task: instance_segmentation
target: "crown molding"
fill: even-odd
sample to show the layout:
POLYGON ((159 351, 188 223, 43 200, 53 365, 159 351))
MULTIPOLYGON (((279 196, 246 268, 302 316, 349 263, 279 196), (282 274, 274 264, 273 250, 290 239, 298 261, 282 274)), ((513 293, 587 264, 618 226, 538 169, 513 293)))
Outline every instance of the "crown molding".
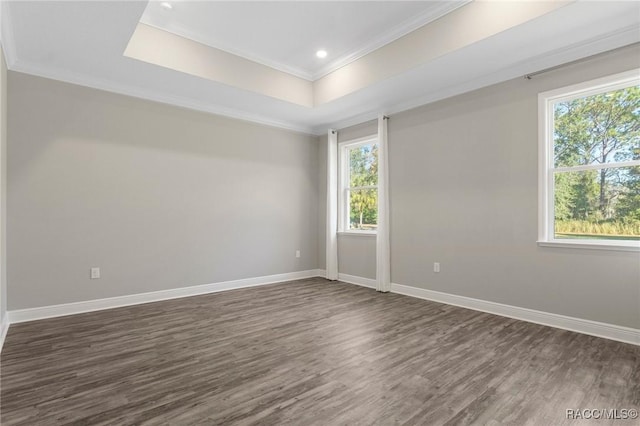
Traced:
MULTIPOLYGON (((564 64, 634 44, 640 42, 640 35, 637 25, 630 25, 600 36, 593 38, 518 62, 506 68, 480 76, 464 82, 435 91, 407 102, 401 103, 384 108, 388 114, 395 114, 409 110, 457 95, 475 90, 525 75, 543 69, 564 64)), ((379 113, 379 108, 347 119, 312 127, 312 133, 317 136, 323 135, 327 128, 343 129, 375 119, 379 113)))
POLYGON ((268 126, 306 134, 312 134, 311 128, 254 114, 250 114, 237 110, 204 103, 187 98, 162 94, 155 91, 115 82, 65 70, 42 66, 20 60, 17 56, 12 22, 10 18, 11 12, 10 8, 11 2, 0 0, 0 38, 8 70, 19 72, 110 92, 198 111, 268 126))
MULTIPOLYGON (((129 96, 259 124, 317 136, 325 135, 327 128, 344 128, 375 119, 379 113, 378 109, 367 112, 347 119, 316 126, 301 126, 294 123, 275 120, 270 118, 205 103, 186 98, 162 94, 154 91, 63 70, 40 66, 22 61, 16 58, 11 25, 7 23, 8 12, 4 9, 2 15, 2 42, 8 69, 14 71, 56 80, 129 96)), ((569 62, 640 41, 636 25, 632 25, 599 37, 587 40, 534 58, 519 62, 498 72, 491 73, 429 94, 406 103, 398 104, 384 109, 391 115, 463 93, 491 85, 541 69, 569 62)), ((2 2, 2 7, 8 7, 8 2, 2 2)))
POLYGON ((473 0, 454 0, 441 3, 439 7, 425 11, 398 25, 389 29, 378 36, 370 40, 367 44, 356 50, 343 55, 329 63, 316 72, 311 74, 311 80, 315 81, 333 72, 400 38, 442 17, 471 2, 473 0))
POLYGON ((319 79, 344 66, 359 59, 368 54, 418 29, 471 2, 471 0, 450 0, 442 3, 437 7, 416 15, 402 23, 389 29, 357 49, 344 54, 324 66, 315 73, 298 67, 294 67, 277 61, 270 60, 259 55, 240 50, 207 37, 202 37, 185 27, 173 24, 169 27, 161 27, 143 19, 141 23, 191 40, 226 52, 312 82, 319 79))
POLYGON ((9 70, 51 79, 114 93, 198 111, 268 126, 306 134, 312 134, 311 128, 293 123, 276 120, 271 118, 206 103, 187 98, 163 94, 153 90, 136 87, 69 71, 57 69, 50 67, 45 67, 19 60, 15 60, 9 70))
MULTIPOLYGON (((313 125, 303 125, 290 121, 282 121, 258 114, 253 114, 183 97, 164 94, 157 91, 137 87, 70 71, 35 64, 20 60, 16 54, 13 29, 10 18, 12 3, 3 1, 0 3, 1 13, 1 38, 8 69, 15 71, 134 97, 268 126, 319 136, 325 134, 327 128, 344 128, 377 118, 379 108, 340 120, 330 121, 313 125)), ((604 35, 596 37, 532 58, 515 63, 496 72, 488 73, 464 82, 435 91, 410 101, 393 105, 381 105, 387 113, 394 114, 514 78, 539 70, 565 63, 624 46, 639 42, 640 36, 637 25, 630 25, 604 35)), ((459 7, 469 2, 465 0, 454 3, 459 7)), ((441 8, 440 13, 446 13, 441 8)))
POLYGON ((187 39, 228 53, 245 59, 274 69, 303 79, 309 81, 313 81, 313 75, 305 70, 267 59, 258 55, 240 51, 228 45, 223 44, 208 38, 200 37, 192 31, 181 26, 173 24, 171 28, 160 27, 145 20, 139 22, 162 31, 165 31, 187 39))

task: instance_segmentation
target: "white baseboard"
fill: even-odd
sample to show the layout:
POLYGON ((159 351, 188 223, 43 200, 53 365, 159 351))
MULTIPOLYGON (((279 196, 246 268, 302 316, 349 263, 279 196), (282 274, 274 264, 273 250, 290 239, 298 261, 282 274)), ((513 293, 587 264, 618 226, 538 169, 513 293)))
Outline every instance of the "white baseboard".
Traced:
MULTIPOLYGON (((244 279, 137 294, 50 306, 9 311, 0 324, 0 352, 10 324, 114 308, 204 294, 276 283, 319 276, 324 277, 326 273, 320 269, 310 270, 244 279)), ((435 291, 393 283, 391 288, 392 292, 409 296, 484 312, 576 332, 637 345, 640 345, 640 330, 632 328, 561 315, 435 291)), ((375 289, 377 280, 339 273, 339 281, 375 289)))
POLYGON ((340 273, 338 275, 338 280, 340 281, 365 287, 376 289, 377 285, 376 279, 371 279, 358 276, 351 275, 340 273))
POLYGON ((632 344, 640 346, 640 330, 631 328, 545 312, 493 302, 461 296, 398 284, 392 283, 391 291, 395 293, 470 309, 543 325, 632 344))
MULTIPOLYGON (((461 296, 399 284, 392 283, 391 292, 404 295, 475 310, 520 320, 594 336, 636 345, 640 345, 640 330, 631 328, 556 314, 525 308, 461 296)), ((347 274, 339 273, 338 279, 344 282, 374 289, 376 288, 376 280, 347 274)), ((325 276, 325 270, 318 270, 318 276, 325 276)))
POLYGON ((320 276, 320 270, 310 270, 287 273, 251 278, 165 290, 129 295, 56 305, 33 308, 14 310, 8 312, 8 320, 1 324, 17 323, 102 310, 152 302, 199 295, 249 287, 278 283, 286 281, 308 278, 320 276))
POLYGON ((6 313, 3 318, 0 318, 0 354, 2 351, 3 346, 7 333, 8 333, 9 325, 8 315, 6 313))

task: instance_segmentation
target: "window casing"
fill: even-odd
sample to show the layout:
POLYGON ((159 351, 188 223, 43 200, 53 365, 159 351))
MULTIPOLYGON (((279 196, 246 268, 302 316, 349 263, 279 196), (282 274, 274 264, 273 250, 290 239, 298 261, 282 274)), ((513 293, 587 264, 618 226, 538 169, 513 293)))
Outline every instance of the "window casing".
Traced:
POLYGON ((539 245, 599 249, 640 251, 640 69, 615 75, 539 94, 539 245))
POLYGON ((338 149, 338 175, 339 186, 338 209, 338 232, 343 233, 351 233, 365 235, 375 235, 377 227, 377 196, 378 186, 377 163, 377 137, 373 136, 340 143, 338 149))

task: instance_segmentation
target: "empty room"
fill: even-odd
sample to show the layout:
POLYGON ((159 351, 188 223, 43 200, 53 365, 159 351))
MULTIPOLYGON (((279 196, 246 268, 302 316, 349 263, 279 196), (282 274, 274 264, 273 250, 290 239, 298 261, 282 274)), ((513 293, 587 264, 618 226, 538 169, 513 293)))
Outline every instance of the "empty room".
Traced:
POLYGON ((503 1, 481 0, 417 1, 1 1, 0 9, 0 425, 638 425, 640 404, 640 1, 503 1))

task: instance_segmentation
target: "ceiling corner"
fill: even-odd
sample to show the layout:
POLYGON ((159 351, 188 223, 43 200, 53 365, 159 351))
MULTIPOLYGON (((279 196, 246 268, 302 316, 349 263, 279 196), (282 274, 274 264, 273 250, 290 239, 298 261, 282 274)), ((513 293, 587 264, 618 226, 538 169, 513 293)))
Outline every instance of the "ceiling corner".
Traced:
POLYGON ((13 69, 17 61, 15 42, 12 21, 10 18, 11 14, 10 6, 10 2, 6 1, 2 1, 0 4, 0 39, 6 62, 8 69, 13 69))

